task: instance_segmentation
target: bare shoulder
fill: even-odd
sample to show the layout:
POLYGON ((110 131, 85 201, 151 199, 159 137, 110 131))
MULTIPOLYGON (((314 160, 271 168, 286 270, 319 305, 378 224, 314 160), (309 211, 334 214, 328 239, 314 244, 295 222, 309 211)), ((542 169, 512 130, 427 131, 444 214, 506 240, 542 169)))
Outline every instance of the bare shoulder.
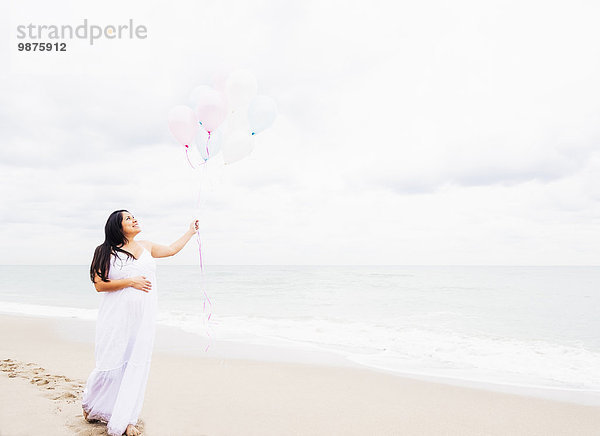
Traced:
POLYGON ((152 251, 152 247, 153 243, 151 241, 143 240, 136 241, 150 252, 152 251))

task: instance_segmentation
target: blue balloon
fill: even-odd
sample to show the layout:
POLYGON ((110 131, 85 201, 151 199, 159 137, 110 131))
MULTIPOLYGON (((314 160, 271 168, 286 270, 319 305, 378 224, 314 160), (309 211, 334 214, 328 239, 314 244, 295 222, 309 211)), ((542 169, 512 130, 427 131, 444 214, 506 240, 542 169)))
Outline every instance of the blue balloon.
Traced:
POLYGON ((255 96, 250 103, 248 109, 248 118, 250 129, 253 135, 266 129, 272 125, 277 115, 277 106, 274 99, 270 97, 262 95, 255 96))
POLYGON ((198 132, 195 138, 196 146, 202 158, 206 161, 214 156, 220 152, 222 139, 222 134, 219 128, 209 134, 205 129, 201 127, 198 132))

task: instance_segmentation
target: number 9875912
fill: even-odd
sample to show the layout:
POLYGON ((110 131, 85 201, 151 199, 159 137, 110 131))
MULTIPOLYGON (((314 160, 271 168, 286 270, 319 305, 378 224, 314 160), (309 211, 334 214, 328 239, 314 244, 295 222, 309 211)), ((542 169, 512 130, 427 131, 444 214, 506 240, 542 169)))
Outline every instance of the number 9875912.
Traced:
POLYGON ((48 42, 46 43, 41 42, 27 43, 20 42, 18 45, 18 51, 66 51, 66 43, 62 42, 62 43, 57 42, 53 43, 48 42))

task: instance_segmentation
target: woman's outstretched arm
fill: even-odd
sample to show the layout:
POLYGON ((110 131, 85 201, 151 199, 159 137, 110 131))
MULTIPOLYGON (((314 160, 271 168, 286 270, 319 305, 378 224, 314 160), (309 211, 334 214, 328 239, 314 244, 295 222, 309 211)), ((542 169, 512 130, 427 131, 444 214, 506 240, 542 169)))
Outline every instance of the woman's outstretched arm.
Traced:
POLYGON ((167 257, 172 256, 178 253, 187 243, 198 229, 199 227, 199 220, 194 220, 190 225, 189 229, 178 240, 167 246, 159 244, 149 241, 139 241, 141 242, 145 242, 151 246, 151 250, 150 250, 152 257, 157 258, 167 257))

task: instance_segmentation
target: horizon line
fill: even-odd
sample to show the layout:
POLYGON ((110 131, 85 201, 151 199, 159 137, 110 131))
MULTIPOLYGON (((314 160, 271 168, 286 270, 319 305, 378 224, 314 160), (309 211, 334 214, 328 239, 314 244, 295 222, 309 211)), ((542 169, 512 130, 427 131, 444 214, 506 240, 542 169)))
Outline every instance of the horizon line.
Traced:
MULTIPOLYGON (((221 266, 343 266, 352 267, 375 266, 412 267, 463 267, 467 266, 472 267, 478 266, 483 267, 501 267, 505 266, 516 267, 596 267, 600 265, 588 264, 209 264, 202 267, 221 266)), ((0 264, 0 266, 84 266, 89 267, 89 264, 0 264)), ((170 264, 157 266, 191 266, 198 267, 198 264, 170 264)))

